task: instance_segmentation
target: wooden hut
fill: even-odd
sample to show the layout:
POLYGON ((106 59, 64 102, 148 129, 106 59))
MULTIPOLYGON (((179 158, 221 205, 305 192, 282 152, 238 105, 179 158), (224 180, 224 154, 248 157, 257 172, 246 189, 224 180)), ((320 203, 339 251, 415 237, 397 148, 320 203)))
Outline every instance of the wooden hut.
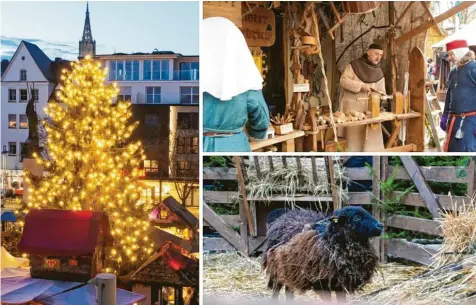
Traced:
POLYGON ((190 211, 173 197, 169 196, 162 201, 156 208, 156 216, 150 220, 156 229, 154 233, 154 240, 157 247, 161 247, 170 240, 188 251, 193 252, 198 252, 198 244, 199 240, 198 231, 199 221, 190 211))
POLYGON ((188 252, 179 246, 171 242, 167 242, 162 248, 153 255, 135 272, 124 280, 132 283, 132 291, 146 296, 145 305, 153 305, 157 304, 164 305, 171 305, 198 304, 199 262, 188 252))
POLYGON ((105 259, 106 247, 112 246, 113 239, 110 230, 108 217, 104 212, 57 210, 44 209, 38 210, 32 209, 26 216, 24 229, 18 246, 19 252, 29 254, 31 265, 31 276, 35 278, 81 282, 89 280, 102 271, 105 259))

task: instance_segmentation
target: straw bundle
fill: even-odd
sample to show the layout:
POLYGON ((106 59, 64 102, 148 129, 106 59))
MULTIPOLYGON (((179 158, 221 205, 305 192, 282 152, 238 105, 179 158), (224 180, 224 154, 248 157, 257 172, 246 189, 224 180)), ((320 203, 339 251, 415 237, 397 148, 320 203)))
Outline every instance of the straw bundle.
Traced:
POLYGON ((454 201, 452 211, 445 211, 441 226, 444 239, 442 247, 440 249, 434 257, 434 261, 431 266, 436 267, 440 267, 449 263, 458 261, 468 256, 476 253, 476 197, 472 197, 469 204, 456 205, 454 201))
MULTIPOLYGON (((272 292, 266 288, 267 280, 265 273, 261 271, 261 257, 253 258, 249 258, 236 252, 229 252, 218 254, 204 254, 204 269, 203 273, 204 289, 204 297, 227 298, 245 300, 258 300, 262 302, 263 298, 270 299, 272 292)), ((410 278, 424 269, 420 267, 414 267, 393 263, 380 265, 377 275, 373 277, 372 282, 363 287, 362 292, 357 292, 356 296, 362 293, 367 293, 397 284, 410 278)), ((320 297, 315 293, 311 291, 301 295, 296 295, 296 301, 310 301, 314 302, 320 297)))
POLYGON ((365 300, 365 303, 371 305, 394 305, 401 304, 424 305, 469 304, 475 304, 476 300, 476 256, 471 256, 458 263, 454 263, 441 267, 437 269, 429 270, 418 276, 382 291, 378 291, 358 298, 354 301, 361 301, 365 300))
MULTIPOLYGON (((270 169, 268 157, 254 157, 258 159, 260 174, 259 176, 254 162, 250 162, 247 172, 248 181, 246 186, 247 190, 252 198, 258 198, 264 201, 270 201, 271 197, 278 194, 285 196, 288 202, 294 207, 294 200, 296 196, 311 195, 318 197, 331 197, 331 186, 328 180, 326 165, 323 158, 316 158, 316 182, 314 181, 311 162, 312 158, 304 158, 300 157, 301 166, 301 170, 298 169, 296 158, 286 158, 287 164, 285 167, 280 157, 273 157, 273 170, 270 169)), ((349 180, 345 175, 342 165, 339 162, 334 166, 335 180, 341 184, 335 187, 343 201, 349 198, 347 190, 342 186, 344 181, 349 180)))

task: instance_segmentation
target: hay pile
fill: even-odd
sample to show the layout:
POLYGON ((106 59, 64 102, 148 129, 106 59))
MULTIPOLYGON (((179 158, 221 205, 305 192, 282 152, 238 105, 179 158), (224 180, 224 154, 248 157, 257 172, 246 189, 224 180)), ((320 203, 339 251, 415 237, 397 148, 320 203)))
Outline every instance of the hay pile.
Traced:
POLYGON ((472 254, 476 254, 476 196, 469 200, 469 203, 458 206, 454 201, 452 211, 445 211, 443 220, 441 226, 444 238, 442 247, 434 257, 434 261, 431 266, 437 268, 452 262, 456 262, 472 254))
MULTIPOLYGON (((301 164, 301 170, 298 169, 296 158, 286 158, 287 166, 284 165, 281 157, 272 157, 274 170, 270 170, 268 157, 254 157, 258 159, 260 174, 259 176, 253 159, 250 160, 250 164, 247 169, 247 183, 246 188, 252 198, 259 198, 265 201, 270 201, 271 197, 278 194, 286 197, 288 203, 294 207, 295 197, 302 195, 311 195, 321 197, 328 197, 332 196, 331 189, 331 185, 328 180, 327 170, 325 162, 323 158, 315 158, 317 179, 317 182, 314 181, 312 169, 312 159, 299 157, 301 164)), ((336 158, 337 162, 334 164, 334 168, 336 183, 335 187, 343 201, 348 200, 349 197, 347 189, 343 187, 345 181, 350 180, 345 176, 345 172, 338 158, 336 158)))
POLYGON ((448 304, 476 304, 476 199, 471 197, 469 204, 464 204, 458 207, 453 203, 453 211, 445 211, 443 217, 441 225, 444 239, 442 246, 433 258, 434 260, 429 269, 420 275, 382 291, 358 298, 358 300, 364 300, 369 304, 389 305, 404 304, 429 304, 433 305, 448 304))
MULTIPOLYGON (((235 252, 229 252, 221 254, 204 254, 204 259, 203 284, 205 297, 247 300, 270 299, 272 292, 266 288, 267 278, 261 271, 260 263, 262 257, 254 258, 249 258, 235 252)), ((363 294, 380 289, 391 286, 406 280, 417 274, 422 272, 425 268, 408 266, 392 263, 384 264, 378 269, 378 274, 374 276, 373 281, 369 284, 365 286, 359 294, 363 294)), ((296 301, 314 301, 319 298, 317 294, 313 292, 309 292, 303 295, 296 295, 296 301)), ((358 295, 348 297, 349 299, 358 296, 358 295)), ((284 299, 284 293, 279 297, 284 299)))

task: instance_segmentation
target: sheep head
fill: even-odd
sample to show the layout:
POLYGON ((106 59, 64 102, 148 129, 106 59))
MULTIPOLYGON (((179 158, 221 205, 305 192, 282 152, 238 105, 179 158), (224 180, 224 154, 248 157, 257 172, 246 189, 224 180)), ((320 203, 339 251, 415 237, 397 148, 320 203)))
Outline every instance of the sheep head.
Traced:
POLYGON ((384 226, 362 207, 354 206, 349 206, 335 211, 331 217, 315 223, 310 226, 313 229, 321 233, 335 231, 344 227, 350 230, 356 238, 363 239, 380 236, 384 226))
POLYGON ((348 206, 334 212, 334 214, 331 218, 332 222, 337 225, 342 225, 349 226, 356 235, 358 237, 363 238, 367 238, 376 237, 381 235, 383 229, 383 225, 372 216, 371 214, 361 207, 357 206, 348 206))

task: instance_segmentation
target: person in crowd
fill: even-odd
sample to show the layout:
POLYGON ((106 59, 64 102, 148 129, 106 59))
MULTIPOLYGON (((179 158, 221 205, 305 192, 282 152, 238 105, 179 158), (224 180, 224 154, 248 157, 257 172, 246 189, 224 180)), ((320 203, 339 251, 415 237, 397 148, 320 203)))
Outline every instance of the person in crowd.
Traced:
POLYGON ((469 50, 466 40, 456 40, 447 44, 446 46, 450 61, 454 62, 454 67, 450 70, 444 112, 439 126, 447 132, 444 150, 448 152, 476 152, 476 63, 473 52, 469 50))
POLYGON ((206 18, 203 22, 201 38, 202 42, 202 50, 200 56, 202 70, 200 84, 203 94, 203 152, 245 152, 251 150, 247 134, 258 139, 262 139, 266 137, 270 122, 269 111, 262 93, 263 79, 253 59, 242 32, 228 19, 220 17, 206 18))

